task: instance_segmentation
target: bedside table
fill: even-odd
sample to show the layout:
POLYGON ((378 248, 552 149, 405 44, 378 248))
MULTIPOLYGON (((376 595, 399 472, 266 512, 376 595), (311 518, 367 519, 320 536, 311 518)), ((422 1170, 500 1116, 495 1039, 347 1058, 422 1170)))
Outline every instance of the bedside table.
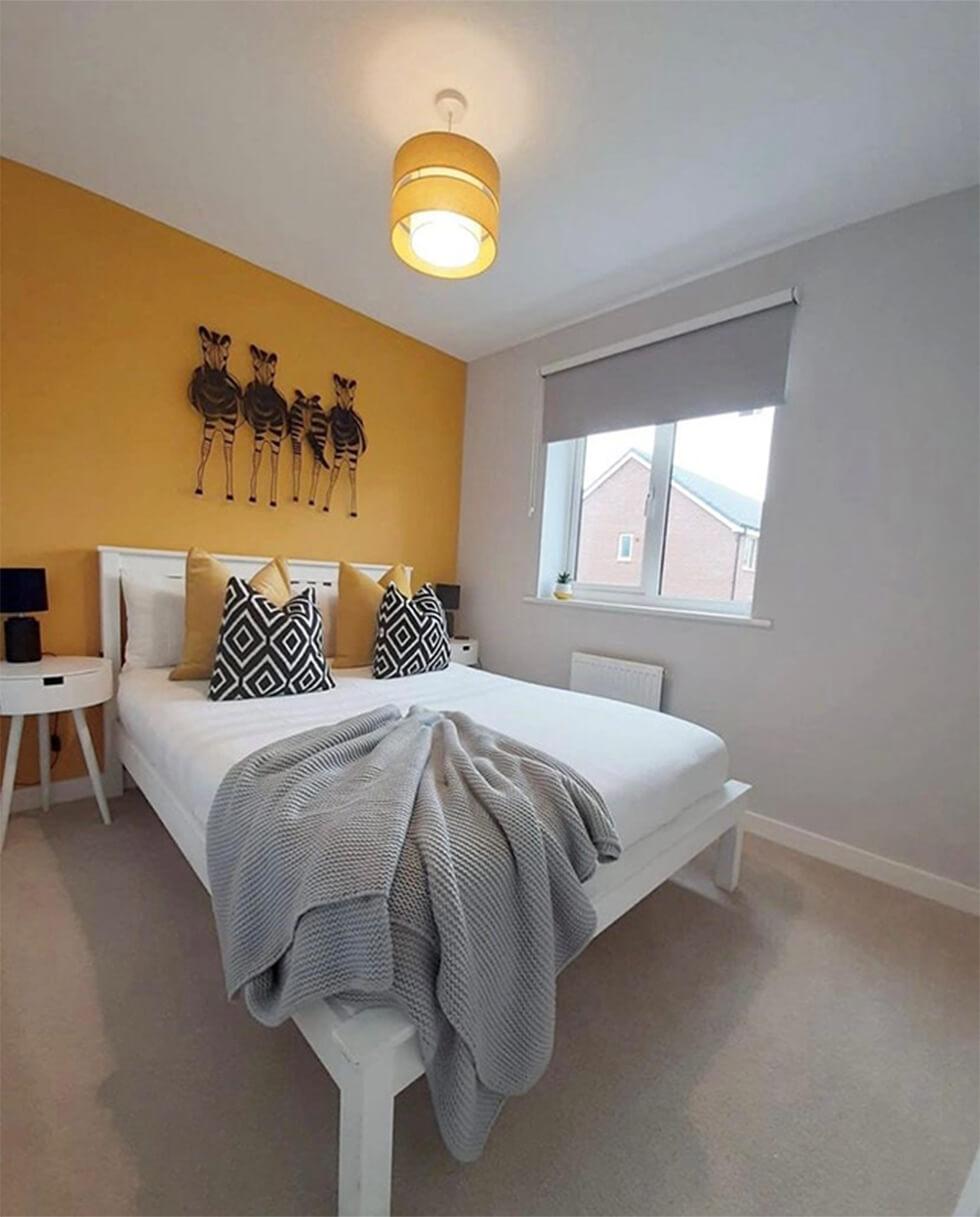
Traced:
POLYGON ((477 639, 458 639, 452 638, 450 642, 451 653, 450 657, 451 662, 467 666, 478 666, 479 658, 479 644, 477 639))
POLYGON ((24 716, 33 715, 38 717, 40 777, 42 808, 48 811, 50 804, 50 737, 49 714, 64 711, 71 712, 102 820, 107 824, 111 822, 96 755, 84 712, 86 707, 102 704, 113 697, 112 667, 108 660, 96 657, 59 657, 45 657, 34 663, 0 663, 0 714, 12 718, 7 746, 0 797, 0 847, 4 839, 12 802, 24 716))

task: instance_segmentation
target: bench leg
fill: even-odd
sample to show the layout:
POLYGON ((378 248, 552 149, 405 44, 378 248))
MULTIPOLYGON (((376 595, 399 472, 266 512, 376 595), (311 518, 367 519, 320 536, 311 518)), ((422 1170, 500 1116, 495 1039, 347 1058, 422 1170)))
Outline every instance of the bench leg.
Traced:
POLYGON ((739 822, 723 834, 718 840, 718 847, 715 865, 714 879, 717 886, 726 892, 732 892, 737 888, 740 870, 743 831, 742 824, 739 822))
POLYGON ((338 1217, 389 1217, 390 1203, 394 1098, 390 1060, 381 1059, 361 1068, 353 1068, 341 1083, 339 1149, 339 1178, 338 1217))

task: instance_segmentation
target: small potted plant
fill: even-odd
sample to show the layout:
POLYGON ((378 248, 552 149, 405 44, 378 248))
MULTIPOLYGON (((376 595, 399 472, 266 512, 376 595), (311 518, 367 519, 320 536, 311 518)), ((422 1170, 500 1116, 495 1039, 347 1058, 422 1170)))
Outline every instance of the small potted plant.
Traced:
POLYGON ((554 598, 561 600, 567 600, 571 599, 573 595, 572 574, 568 571, 561 571, 557 576, 553 591, 554 598))

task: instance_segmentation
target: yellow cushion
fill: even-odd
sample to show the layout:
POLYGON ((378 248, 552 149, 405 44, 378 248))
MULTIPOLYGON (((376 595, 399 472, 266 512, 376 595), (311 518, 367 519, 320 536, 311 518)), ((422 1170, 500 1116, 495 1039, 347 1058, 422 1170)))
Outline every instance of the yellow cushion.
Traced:
POLYGON ((393 565, 377 582, 369 575, 347 563, 340 562, 334 667, 340 668, 363 667, 372 663, 377 627, 378 612, 385 587, 392 582, 407 596, 411 595, 410 577, 402 564, 393 565))
MULTIPOLYGON (((185 590, 185 632, 181 663, 170 672, 170 680, 209 680, 214 666, 217 641, 227 586, 231 573, 225 565, 205 551, 194 547, 187 554, 185 590)), ((288 565, 284 558, 276 557, 249 579, 249 585, 279 607, 290 599, 291 592, 288 565)))

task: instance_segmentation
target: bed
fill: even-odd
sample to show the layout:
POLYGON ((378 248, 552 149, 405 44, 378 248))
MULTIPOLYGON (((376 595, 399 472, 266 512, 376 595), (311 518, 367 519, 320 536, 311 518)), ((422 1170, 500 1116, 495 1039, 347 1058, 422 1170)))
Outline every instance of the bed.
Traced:
MULTIPOLYGON (((729 892, 737 885, 741 846, 741 817, 749 787, 728 777, 728 754, 721 740, 701 727, 650 710, 512 679, 454 664, 444 671, 390 681, 374 681, 368 669, 335 670, 335 690, 289 698, 223 703, 209 703, 204 682, 171 682, 163 669, 122 670, 121 580, 129 574, 183 579, 183 552, 99 547, 102 648, 118 676, 116 698, 105 708, 106 793, 122 793, 124 769, 139 787, 206 888, 206 817, 219 784, 230 766, 266 743, 385 704, 464 711, 477 721, 545 751, 575 767, 601 791, 618 828, 624 849, 618 862, 601 867, 587 886, 601 931, 716 840, 715 882, 729 892)), ((337 1001, 317 1001, 295 1014, 294 1021, 340 1090, 338 1213, 353 1217, 389 1213, 394 1098, 424 1071, 413 1025, 392 1007, 356 1011, 337 1001)), ((290 560, 294 584, 315 586, 329 626, 338 573, 335 563, 290 560)), ((266 558, 221 555, 233 573, 250 576, 266 558)), ((363 566, 377 577, 388 568, 363 566)))

